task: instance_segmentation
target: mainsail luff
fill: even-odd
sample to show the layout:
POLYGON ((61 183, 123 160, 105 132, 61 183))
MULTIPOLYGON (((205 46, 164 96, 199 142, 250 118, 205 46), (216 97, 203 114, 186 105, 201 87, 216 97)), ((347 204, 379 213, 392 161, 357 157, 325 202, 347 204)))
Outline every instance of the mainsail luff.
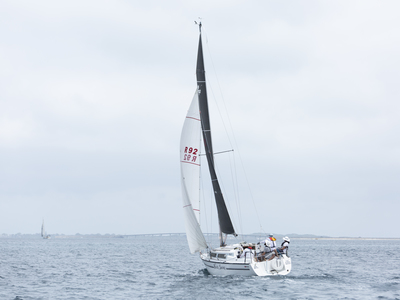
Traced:
MULTIPOLYGON (((206 86, 205 72, 203 55, 201 31, 201 23, 199 24, 200 32, 196 72, 198 91, 200 115, 203 138, 207 160, 211 178, 218 214, 220 233, 231 234, 236 235, 232 222, 227 209, 221 189, 219 184, 214 165, 213 149, 212 144, 210 122, 207 97, 206 86)), ((224 244, 221 239, 221 245, 224 244)))

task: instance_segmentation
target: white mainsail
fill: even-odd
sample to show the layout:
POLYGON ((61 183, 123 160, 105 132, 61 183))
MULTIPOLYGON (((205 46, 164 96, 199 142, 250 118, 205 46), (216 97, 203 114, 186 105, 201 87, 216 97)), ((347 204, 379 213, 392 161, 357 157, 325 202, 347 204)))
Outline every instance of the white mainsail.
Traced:
POLYGON ((199 224, 199 187, 200 165, 200 157, 199 159, 201 140, 201 127, 198 97, 198 91, 196 91, 186 117, 181 135, 180 148, 180 156, 183 204, 184 214, 185 220, 186 234, 190 250, 192 254, 201 250, 207 248, 207 244, 199 224))

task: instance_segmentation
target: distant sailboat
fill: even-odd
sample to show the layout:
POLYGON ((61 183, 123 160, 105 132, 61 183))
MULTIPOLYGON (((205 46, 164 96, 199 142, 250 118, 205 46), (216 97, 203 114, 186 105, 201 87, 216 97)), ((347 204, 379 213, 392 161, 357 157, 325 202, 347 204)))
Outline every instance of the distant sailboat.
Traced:
POLYGON ((51 236, 47 234, 45 228, 44 224, 44 220, 43 218, 41 230, 41 235, 43 239, 49 239, 50 237, 51 236))
POLYGON ((182 131, 180 145, 181 180, 186 233, 191 254, 198 252, 209 273, 213 275, 233 275, 256 276, 285 275, 291 271, 291 260, 287 253, 278 253, 265 248, 263 243, 239 243, 231 245, 225 245, 227 234, 237 236, 223 196, 214 165, 214 154, 212 144, 206 85, 206 81, 203 56, 201 28, 201 22, 199 26, 200 32, 197 61, 197 88, 186 117, 182 131), (201 143, 203 143, 211 179, 217 209, 220 241, 220 248, 209 248, 199 224, 199 197, 200 153, 201 143))

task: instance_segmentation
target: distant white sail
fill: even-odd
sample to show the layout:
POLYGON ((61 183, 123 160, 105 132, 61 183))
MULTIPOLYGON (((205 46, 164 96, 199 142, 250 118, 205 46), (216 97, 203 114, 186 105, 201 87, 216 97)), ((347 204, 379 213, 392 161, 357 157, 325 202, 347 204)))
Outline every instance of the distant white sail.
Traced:
POLYGON ((41 233, 41 235, 44 239, 46 237, 46 233, 44 225, 44 219, 42 222, 41 233))
POLYGON ((185 120, 181 135, 180 148, 180 156, 183 204, 186 232, 188 242, 191 253, 199 252, 201 250, 207 248, 207 244, 199 224, 199 186, 200 164, 200 157, 199 159, 201 140, 201 128, 199 107, 198 98, 198 93, 197 89, 195 94, 185 120))
POLYGON ((41 235, 43 239, 49 239, 50 237, 46 232, 44 224, 44 220, 43 218, 41 229, 41 235))

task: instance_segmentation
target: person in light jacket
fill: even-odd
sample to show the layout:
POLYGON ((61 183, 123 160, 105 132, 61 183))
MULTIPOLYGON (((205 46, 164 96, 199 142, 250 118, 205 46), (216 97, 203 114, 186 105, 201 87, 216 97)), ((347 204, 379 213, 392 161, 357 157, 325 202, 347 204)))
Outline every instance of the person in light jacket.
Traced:
POLYGON ((286 236, 283 238, 283 242, 279 248, 275 249, 274 253, 272 255, 268 260, 272 260, 276 256, 284 254, 286 254, 289 246, 290 240, 290 238, 286 236))

